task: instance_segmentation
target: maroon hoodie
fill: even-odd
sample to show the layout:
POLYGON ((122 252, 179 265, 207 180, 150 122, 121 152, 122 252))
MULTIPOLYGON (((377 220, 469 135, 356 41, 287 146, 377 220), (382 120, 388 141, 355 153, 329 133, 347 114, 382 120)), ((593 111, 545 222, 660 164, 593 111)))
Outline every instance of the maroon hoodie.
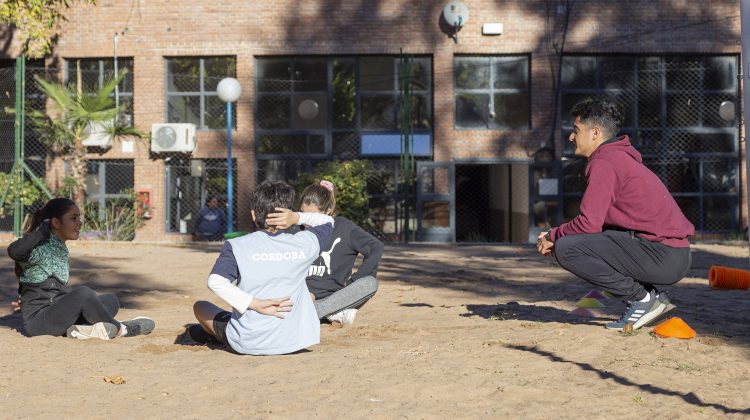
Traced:
POLYGON ((549 235, 553 241, 567 235, 599 233, 609 227, 621 230, 634 230, 645 239, 674 247, 684 248, 689 246, 688 236, 694 236, 694 227, 686 218, 665 186, 657 176, 642 163, 641 155, 631 144, 627 135, 607 141, 600 146, 590 155, 585 174, 589 181, 580 206, 579 215, 567 223, 550 230, 549 235))

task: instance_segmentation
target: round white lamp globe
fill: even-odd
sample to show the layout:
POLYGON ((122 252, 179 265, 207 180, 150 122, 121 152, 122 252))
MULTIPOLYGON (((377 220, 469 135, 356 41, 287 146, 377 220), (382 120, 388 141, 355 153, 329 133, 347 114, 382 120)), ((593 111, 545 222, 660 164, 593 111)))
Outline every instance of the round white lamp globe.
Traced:
POLYGON ((217 86, 217 92, 220 99, 225 102, 236 102, 239 98, 241 96, 242 90, 241 86, 238 80, 234 78, 223 78, 217 86))
POLYGON ((734 102, 730 101, 723 101, 720 105, 718 111, 719 115, 723 120, 727 121, 731 121, 735 119, 735 107, 734 102))
POLYGON ((319 112, 319 105, 315 100, 311 99, 305 99, 299 104, 298 108, 298 112, 300 117, 305 120, 311 120, 318 116, 319 112))

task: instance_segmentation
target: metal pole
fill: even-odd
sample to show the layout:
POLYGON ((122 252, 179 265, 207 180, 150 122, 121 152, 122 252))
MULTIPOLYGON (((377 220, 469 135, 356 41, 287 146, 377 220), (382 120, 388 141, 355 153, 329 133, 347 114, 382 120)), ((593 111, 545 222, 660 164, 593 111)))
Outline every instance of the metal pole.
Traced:
POLYGON ((414 161, 413 138, 412 107, 413 103, 412 89, 412 59, 411 55, 405 55, 401 49, 399 59, 399 80, 400 100, 399 115, 401 126, 401 169, 404 177, 402 189, 405 195, 403 198, 403 205, 404 217, 402 225, 403 242, 407 243, 410 238, 410 209, 412 193, 413 169, 414 161))
MULTIPOLYGON (((115 31, 114 38, 114 77, 117 78, 118 76, 118 35, 115 31)), ((115 117, 115 122, 119 121, 119 84, 115 86, 115 104, 118 111, 115 117)))
MULTIPOLYGON (((743 89, 743 125, 745 142, 745 152, 746 174, 750 174, 750 153, 748 153, 747 142, 748 131, 747 124, 750 119, 750 38, 750 0, 741 0, 740 4, 741 10, 741 36, 742 58, 741 70, 743 89)), ((750 220, 750 201, 748 201, 748 216, 750 220)), ((746 184, 745 189, 746 194, 750 193, 750 189, 746 184)), ((750 223, 748 223, 748 233, 750 237, 750 223)))
POLYGON ((24 215, 24 208, 21 199, 21 195, 23 190, 24 178, 23 164, 24 155, 25 93, 25 56, 22 55, 16 58, 16 89, 15 154, 15 161, 13 174, 14 192, 14 235, 20 238, 22 231, 22 226, 24 215))
POLYGON ((231 134, 232 128, 232 107, 231 102, 227 102, 227 144, 228 150, 227 165, 228 169, 227 180, 227 200, 228 204, 227 215, 228 213, 227 222, 227 233, 233 233, 233 181, 232 148, 231 134))

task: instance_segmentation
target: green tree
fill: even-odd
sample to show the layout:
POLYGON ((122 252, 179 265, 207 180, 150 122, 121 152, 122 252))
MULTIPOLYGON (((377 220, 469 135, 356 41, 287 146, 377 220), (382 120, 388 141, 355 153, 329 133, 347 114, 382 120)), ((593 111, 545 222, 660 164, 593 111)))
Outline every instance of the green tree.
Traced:
MULTIPOLYGON (((17 30, 26 54, 31 57, 36 58, 43 56, 50 51, 53 39, 59 34, 61 22, 66 20, 63 13, 69 9, 72 2, 71 0, 2 0, 0 4, 0 22, 14 26, 17 30)), ((77 0, 85 4, 95 5, 97 0, 77 0)))
POLYGON ((66 184, 71 189, 73 200, 84 210, 85 178, 87 170, 86 150, 82 142, 92 130, 103 130, 113 138, 124 136, 143 138, 147 134, 118 121, 117 117, 123 110, 123 105, 117 107, 112 93, 127 71, 123 71, 119 76, 108 81, 99 89, 93 92, 83 92, 80 76, 75 84, 66 85, 36 77, 41 89, 51 102, 51 112, 31 111, 30 116, 43 141, 51 146, 52 150, 62 154, 70 169, 70 179, 66 184))

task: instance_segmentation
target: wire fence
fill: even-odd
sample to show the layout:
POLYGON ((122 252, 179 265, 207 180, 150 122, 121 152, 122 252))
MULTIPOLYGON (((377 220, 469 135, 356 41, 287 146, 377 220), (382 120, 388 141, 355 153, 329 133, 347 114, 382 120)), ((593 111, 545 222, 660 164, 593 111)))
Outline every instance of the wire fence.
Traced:
POLYGON ((257 165, 256 181, 288 179, 300 190, 308 183, 324 178, 338 180, 342 188, 337 197, 341 212, 383 240, 415 239, 416 219, 414 177, 402 160, 405 132, 409 132, 410 156, 417 161, 432 159, 432 64, 430 57, 364 56, 360 57, 282 58, 260 58, 256 60, 257 72, 255 106, 255 149, 257 165), (355 189, 346 189, 345 185, 356 185, 355 189))
MULTIPOLYGON (((569 113, 574 103, 589 96, 607 96, 617 103, 624 115, 624 124, 620 134, 627 134, 643 157, 644 164, 660 177, 696 230, 705 233, 737 233, 740 229, 739 115, 738 58, 734 56, 570 56, 565 58, 562 76, 562 114, 564 123, 562 137, 566 139, 572 128, 569 113)), ((575 215, 585 186, 584 170, 585 161, 573 158, 573 143, 563 140, 563 200, 563 217, 567 220, 575 215)))
MULTIPOLYGON (((87 158, 84 152, 80 161, 76 160, 76 144, 91 134, 87 129, 79 130, 75 138, 75 122, 69 118, 70 110, 65 111, 48 96, 39 80, 60 83, 59 75, 64 74, 62 82, 68 85, 65 95, 83 109, 93 110, 93 98, 112 77, 115 69, 98 65, 99 71, 95 72, 89 62, 102 60, 82 60, 74 70, 45 67, 43 62, 31 61, 24 64, 24 96, 21 104, 16 96, 18 61, 5 61, 0 64, 0 102, 0 187, 8 186, 0 222, 0 230, 14 231, 15 198, 19 197, 23 207, 20 226, 25 226, 31 215, 43 206, 50 195, 75 199, 82 208, 84 219, 81 237, 85 239, 132 240, 143 221, 135 205, 133 161, 125 159, 115 160, 102 160, 87 158), (21 154, 27 170, 14 171, 17 153, 21 154), (22 131, 18 132, 15 128, 17 119, 24 121, 22 131), (53 130, 52 121, 58 121, 60 128, 53 130)), ((123 95, 119 104, 122 108, 121 119, 126 125, 132 125, 132 75, 121 82, 123 95)))
MULTIPOLYGON (((0 180, 4 189, 10 181, 10 175, 15 159, 15 131, 16 75, 15 67, 11 61, 4 66, 0 68, 0 180)), ((0 229, 7 231, 13 230, 13 219, 12 215, 13 207, 13 200, 12 197, 3 201, 3 212, 0 218, 0 229)))
MULTIPOLYGON (((622 134, 629 135, 647 165, 662 179, 699 233, 733 235, 740 231, 739 101, 738 60, 736 56, 565 56, 562 74, 560 118, 562 160, 556 160, 553 148, 539 150, 532 165, 455 165, 454 191, 445 190, 437 202, 423 203, 417 221, 417 194, 414 175, 405 174, 401 154, 405 123, 412 132, 412 154, 419 163, 433 161, 433 75, 430 57, 415 57, 406 76, 398 56, 324 57, 257 58, 253 105, 254 161, 246 161, 247 150, 233 160, 232 206, 230 210, 226 159, 198 159, 185 154, 164 155, 164 191, 164 208, 149 217, 163 217, 165 231, 191 235, 194 240, 220 240, 232 216, 232 230, 250 231, 249 192, 264 180, 287 180, 299 191, 322 178, 335 180, 341 212, 383 240, 416 239, 416 226, 450 228, 451 199, 460 216, 452 227, 457 242, 524 242, 537 232, 575 217, 585 186, 584 161, 575 157, 571 142, 566 141, 572 127, 568 112, 575 103, 587 97, 605 95, 617 102, 625 116, 622 134), (404 99, 400 82, 406 77, 413 83, 408 115, 403 114, 404 99)), ((81 198, 85 214, 84 239, 132 240, 150 210, 137 205, 134 160, 85 156, 81 171, 76 172, 75 150, 49 144, 49 135, 34 119, 35 112, 54 114, 54 108, 35 78, 60 79, 88 97, 96 94, 115 73, 112 59, 67 60, 62 71, 29 61, 26 68, 24 160, 33 174, 44 180, 54 195, 81 198)), ((234 57, 166 58, 165 122, 194 124, 199 129, 225 130, 227 106, 216 95, 217 82, 236 73, 234 57)), ((528 56, 483 61, 475 57, 457 57, 459 82, 476 95, 492 95, 495 107, 475 111, 486 120, 505 121, 495 113, 503 99, 529 95, 528 56)), ((16 89, 15 62, 0 62, 0 188, 10 182, 15 153, 16 89)), ((45 193, 26 175, 23 184, 9 189, 0 218, 0 231, 13 230, 13 194, 21 195, 26 218, 46 201, 45 193)), ((127 72, 113 95, 122 109, 117 120, 128 127, 134 125, 133 59, 118 59, 118 68, 127 72)), ((461 108, 467 92, 457 93, 455 106, 461 108)), ((529 108, 523 100, 513 111, 529 108)))
MULTIPOLYGON (((43 181, 46 173, 46 159, 48 147, 42 140, 35 126, 29 119, 25 119, 22 127, 17 127, 16 123, 20 108, 26 112, 45 109, 45 98, 36 83, 25 83, 24 99, 25 107, 17 107, 18 82, 15 61, 0 61, 0 189, 6 193, 2 206, 2 214, 0 218, 0 230, 14 231, 14 202, 17 197, 24 206, 24 216, 19 220, 24 221, 43 204, 46 198, 41 188, 33 180, 34 175, 43 181), (19 148, 23 153, 23 162, 28 170, 24 171, 22 166, 16 164, 16 154, 19 148), (16 136, 22 136, 22 141, 16 142, 16 136)), ((32 61, 25 68, 25 79, 33 81, 35 77, 46 77, 48 71, 37 62, 32 61)))

